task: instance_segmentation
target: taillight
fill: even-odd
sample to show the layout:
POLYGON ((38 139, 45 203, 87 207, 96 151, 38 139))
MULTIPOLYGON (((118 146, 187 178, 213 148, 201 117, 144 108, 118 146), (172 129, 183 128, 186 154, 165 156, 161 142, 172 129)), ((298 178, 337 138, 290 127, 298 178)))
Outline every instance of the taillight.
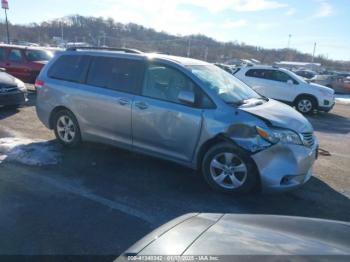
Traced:
POLYGON ((44 85, 45 84, 44 81, 37 79, 35 82, 35 88, 38 89, 42 88, 44 85))

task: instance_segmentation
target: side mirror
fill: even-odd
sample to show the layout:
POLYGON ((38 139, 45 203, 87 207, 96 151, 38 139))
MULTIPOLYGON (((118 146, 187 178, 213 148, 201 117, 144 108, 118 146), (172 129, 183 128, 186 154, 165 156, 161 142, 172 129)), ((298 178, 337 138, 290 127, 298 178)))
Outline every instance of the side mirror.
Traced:
POLYGON ((293 81, 289 79, 288 81, 287 79, 287 84, 292 85, 295 83, 293 81))
POLYGON ((6 72, 6 69, 4 68, 0 68, 0 72, 6 72))
POLYGON ((181 103, 182 102, 186 104, 193 105, 195 104, 195 94, 193 92, 189 91, 180 91, 179 96, 178 94, 178 99, 181 103))

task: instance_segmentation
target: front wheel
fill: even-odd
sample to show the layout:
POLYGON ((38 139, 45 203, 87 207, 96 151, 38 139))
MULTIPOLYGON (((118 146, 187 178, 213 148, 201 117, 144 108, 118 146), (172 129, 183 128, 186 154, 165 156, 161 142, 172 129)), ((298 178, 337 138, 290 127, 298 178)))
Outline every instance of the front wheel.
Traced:
POLYGON ((77 121, 74 115, 74 114, 67 110, 62 110, 55 114, 54 119, 54 129, 55 135, 59 142, 65 146, 69 147, 73 147, 78 145, 80 143, 81 139, 80 129, 77 121))
POLYGON ((316 107, 316 103, 314 98, 308 96, 304 96, 299 98, 298 98, 295 103, 296 108, 300 113, 305 114, 309 114, 313 112, 316 107))
POLYGON ((225 142, 216 145, 209 150, 204 156, 202 164, 202 173, 207 183, 215 190, 226 193, 247 193, 253 190, 258 185, 258 173, 252 158, 244 151, 231 143, 225 142))

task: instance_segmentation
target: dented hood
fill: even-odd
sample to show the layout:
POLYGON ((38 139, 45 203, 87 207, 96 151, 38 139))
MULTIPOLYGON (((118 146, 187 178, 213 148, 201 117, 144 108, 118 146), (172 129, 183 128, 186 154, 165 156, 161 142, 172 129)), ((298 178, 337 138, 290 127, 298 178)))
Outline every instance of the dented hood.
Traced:
POLYGON ((309 121, 301 114, 291 107, 287 105, 269 98, 269 101, 262 103, 249 103, 241 106, 239 109, 264 119, 270 122, 273 126, 278 127, 290 129, 300 133, 308 132, 312 132, 313 128, 309 121))

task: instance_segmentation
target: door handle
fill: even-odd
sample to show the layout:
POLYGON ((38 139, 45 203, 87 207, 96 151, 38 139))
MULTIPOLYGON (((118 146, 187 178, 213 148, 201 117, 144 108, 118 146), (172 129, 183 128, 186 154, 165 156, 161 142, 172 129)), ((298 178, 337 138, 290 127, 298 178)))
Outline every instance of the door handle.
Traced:
POLYGON ((128 105, 130 102, 128 99, 124 98, 120 98, 118 101, 120 105, 128 105))
POLYGON ((142 110, 144 110, 148 108, 148 105, 144 102, 137 102, 136 101, 135 106, 142 110))

